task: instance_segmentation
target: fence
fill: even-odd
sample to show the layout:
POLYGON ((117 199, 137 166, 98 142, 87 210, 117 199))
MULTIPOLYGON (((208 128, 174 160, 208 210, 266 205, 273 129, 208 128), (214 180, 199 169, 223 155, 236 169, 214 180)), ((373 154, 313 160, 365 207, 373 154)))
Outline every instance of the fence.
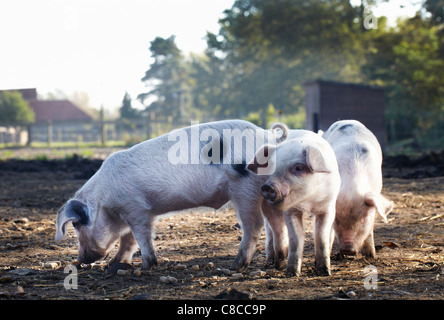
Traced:
POLYGON ((173 129, 189 125, 189 123, 163 122, 144 119, 138 119, 134 120, 96 121, 49 121, 33 123, 0 123, 0 145, 28 145, 44 143, 50 146, 54 143, 95 143, 103 145, 112 141, 118 141, 128 145, 136 143, 168 132, 173 129))

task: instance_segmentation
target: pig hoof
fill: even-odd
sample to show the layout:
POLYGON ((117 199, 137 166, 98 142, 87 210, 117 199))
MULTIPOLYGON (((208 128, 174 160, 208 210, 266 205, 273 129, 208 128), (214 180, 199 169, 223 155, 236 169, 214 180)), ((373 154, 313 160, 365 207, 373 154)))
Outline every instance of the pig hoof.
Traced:
POLYGON ((375 259, 376 257, 375 251, 373 251, 362 249, 362 254, 367 258, 371 259, 375 259))
POLYGON ((330 270, 329 268, 324 266, 325 267, 316 268, 316 275, 319 276, 330 276, 331 274, 330 270))
POLYGON ((242 268, 250 266, 249 265, 248 261, 247 263, 243 258, 236 257, 236 258, 233 263, 230 269, 237 272, 241 270, 242 268))
POLYGON ((299 277, 301 275, 300 271, 296 271, 296 269, 292 268, 287 268, 286 277, 299 277))
POLYGON ((151 269, 158 264, 157 259, 156 257, 148 259, 143 259, 142 265, 142 269, 149 270, 147 269, 151 269))

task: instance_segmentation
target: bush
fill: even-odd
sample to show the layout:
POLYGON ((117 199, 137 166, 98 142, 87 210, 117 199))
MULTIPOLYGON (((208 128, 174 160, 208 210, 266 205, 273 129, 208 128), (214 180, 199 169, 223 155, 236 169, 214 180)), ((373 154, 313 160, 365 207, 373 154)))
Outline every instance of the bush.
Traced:
POLYGON ((0 122, 35 122, 35 115, 33 111, 29 106, 28 102, 22 98, 21 93, 14 91, 5 91, 0 94, 0 122))

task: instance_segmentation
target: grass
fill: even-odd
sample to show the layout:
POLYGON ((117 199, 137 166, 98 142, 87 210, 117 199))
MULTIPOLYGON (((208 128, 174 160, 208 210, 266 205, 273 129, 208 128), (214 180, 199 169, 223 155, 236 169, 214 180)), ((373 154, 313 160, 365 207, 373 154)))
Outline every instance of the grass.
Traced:
POLYGON ((103 145, 99 142, 53 142, 50 146, 45 142, 35 142, 31 143, 31 147, 34 148, 49 148, 47 147, 56 148, 89 148, 112 147, 123 147, 127 146, 127 145, 126 141, 121 140, 123 141, 106 141, 105 145, 103 145))
POLYGON ((3 150, 0 158, 14 158, 14 151, 12 150, 3 150))
POLYGON ((387 145, 384 151, 384 156, 391 156, 404 155, 412 157, 417 157, 423 154, 429 153, 432 151, 439 151, 444 150, 444 139, 442 138, 435 139, 434 141, 418 141, 413 138, 401 140, 391 143, 387 145))
POLYGON ((32 142, 30 146, 26 145, 20 145, 12 143, 0 143, 0 150, 5 149, 16 149, 28 147, 35 148, 90 148, 113 147, 127 147, 136 143, 142 142, 138 140, 133 143, 129 143, 128 141, 124 140, 112 141, 114 140, 109 140, 103 145, 99 142, 53 142, 49 146, 47 142, 32 142))
MULTIPOLYGON (((127 148, 141 141, 119 140, 121 141, 106 141, 105 146, 98 142, 53 142, 49 147, 47 143, 39 142, 32 143, 30 147, 21 145, 9 144, 0 144, 0 160, 14 159, 37 160, 62 159, 76 154, 84 158, 94 158, 94 150, 91 148, 127 148), (33 152, 22 152, 27 149, 33 152)), ((383 154, 386 156, 404 155, 411 156, 418 156, 424 153, 427 153, 433 150, 444 150, 444 138, 437 139, 433 142, 439 147, 432 148, 427 144, 418 144, 413 138, 390 143, 385 149, 383 154), (419 150, 418 145, 423 146, 419 150)))
MULTIPOLYGON (((127 147, 123 141, 112 141, 114 142, 108 143, 104 146, 98 143, 55 143, 48 147, 48 145, 43 143, 34 143, 31 147, 25 146, 0 146, 0 161, 5 161, 10 159, 31 160, 40 160, 42 161, 54 159, 68 159, 76 155, 77 155, 83 158, 91 159, 95 158, 95 150, 103 148, 114 148, 118 149, 127 147)), ((103 152, 108 152, 108 149, 103 152)))

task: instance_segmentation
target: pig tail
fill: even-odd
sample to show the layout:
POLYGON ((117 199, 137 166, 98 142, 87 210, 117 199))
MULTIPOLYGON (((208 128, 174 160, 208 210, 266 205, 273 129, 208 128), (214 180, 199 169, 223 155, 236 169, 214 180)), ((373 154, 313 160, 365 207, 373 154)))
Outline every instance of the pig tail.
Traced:
POLYGON ((282 133, 276 140, 276 144, 279 144, 283 142, 287 139, 289 131, 288 127, 285 124, 281 123, 276 123, 271 126, 271 130, 273 134, 277 134, 276 133, 279 128, 282 132, 282 133))

